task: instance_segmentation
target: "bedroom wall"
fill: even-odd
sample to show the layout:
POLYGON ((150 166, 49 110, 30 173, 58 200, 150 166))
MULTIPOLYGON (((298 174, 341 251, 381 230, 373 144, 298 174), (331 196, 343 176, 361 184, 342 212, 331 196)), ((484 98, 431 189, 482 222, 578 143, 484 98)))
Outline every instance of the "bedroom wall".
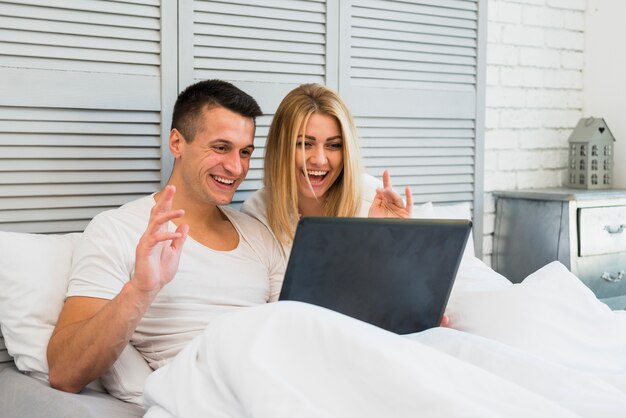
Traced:
POLYGON ((498 190, 551 187, 557 187, 563 184, 567 170, 567 138, 583 113, 584 94, 583 81, 586 0, 490 0, 488 4, 488 29, 486 93, 485 169, 484 184, 485 195, 484 218, 483 259, 490 266, 492 253, 495 204, 491 192, 498 190))
MULTIPOLYGON (((626 118, 624 118, 624 103, 626 99, 626 26, 624 22, 626 15, 626 1, 588 0, 586 18, 584 62, 584 115, 589 116, 604 117, 616 140, 614 157, 616 162, 626 160, 626 118)), ((615 164, 614 171, 614 185, 619 188, 626 188, 626 164, 615 164)))

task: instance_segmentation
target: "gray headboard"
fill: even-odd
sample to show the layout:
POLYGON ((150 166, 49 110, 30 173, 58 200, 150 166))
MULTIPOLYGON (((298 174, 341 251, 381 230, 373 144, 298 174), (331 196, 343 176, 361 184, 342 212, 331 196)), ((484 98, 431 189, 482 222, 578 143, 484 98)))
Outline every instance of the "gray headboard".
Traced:
POLYGON ((5 345, 4 339, 0 329, 0 370, 1 370, 13 364, 13 358, 9 355, 5 345))

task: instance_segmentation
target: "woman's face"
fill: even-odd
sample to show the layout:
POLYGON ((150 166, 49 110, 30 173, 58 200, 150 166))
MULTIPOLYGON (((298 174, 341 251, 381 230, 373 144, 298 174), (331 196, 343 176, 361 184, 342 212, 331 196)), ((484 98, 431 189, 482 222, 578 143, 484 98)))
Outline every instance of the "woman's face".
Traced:
POLYGON ((340 124, 336 118, 325 114, 313 113, 309 118, 304 137, 298 136, 295 159, 298 199, 322 198, 343 171, 343 141, 340 124), (304 156, 302 149, 304 143, 304 156), (305 174, 308 173, 308 180, 305 174))

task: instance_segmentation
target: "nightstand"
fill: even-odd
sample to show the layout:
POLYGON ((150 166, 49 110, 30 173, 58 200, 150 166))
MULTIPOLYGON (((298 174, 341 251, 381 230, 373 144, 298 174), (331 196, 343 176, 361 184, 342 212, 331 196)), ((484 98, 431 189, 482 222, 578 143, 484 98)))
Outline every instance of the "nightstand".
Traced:
POLYGON ((602 300, 614 309, 626 309, 626 190, 530 189, 532 190, 499 191, 493 193, 496 198, 496 214, 492 262, 492 267, 513 282, 521 282, 525 277, 550 262, 558 260, 577 276, 602 300))

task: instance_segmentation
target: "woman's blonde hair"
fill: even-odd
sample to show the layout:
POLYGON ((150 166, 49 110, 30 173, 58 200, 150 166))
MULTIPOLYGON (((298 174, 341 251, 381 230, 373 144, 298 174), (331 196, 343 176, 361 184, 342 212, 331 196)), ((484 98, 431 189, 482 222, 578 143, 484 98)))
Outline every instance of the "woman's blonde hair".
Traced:
POLYGON ((309 118, 314 113, 335 117, 341 127, 343 160, 343 170, 326 194, 324 202, 324 215, 329 216, 350 217, 356 215, 360 207, 361 193, 361 159, 357 133, 353 119, 346 105, 337 93, 328 87, 317 84, 303 84, 291 91, 281 102, 272 121, 266 143, 264 162, 264 182, 267 192, 268 221, 271 229, 281 243, 287 243, 293 241, 298 215, 298 197, 295 162, 298 135, 304 135, 309 118))

